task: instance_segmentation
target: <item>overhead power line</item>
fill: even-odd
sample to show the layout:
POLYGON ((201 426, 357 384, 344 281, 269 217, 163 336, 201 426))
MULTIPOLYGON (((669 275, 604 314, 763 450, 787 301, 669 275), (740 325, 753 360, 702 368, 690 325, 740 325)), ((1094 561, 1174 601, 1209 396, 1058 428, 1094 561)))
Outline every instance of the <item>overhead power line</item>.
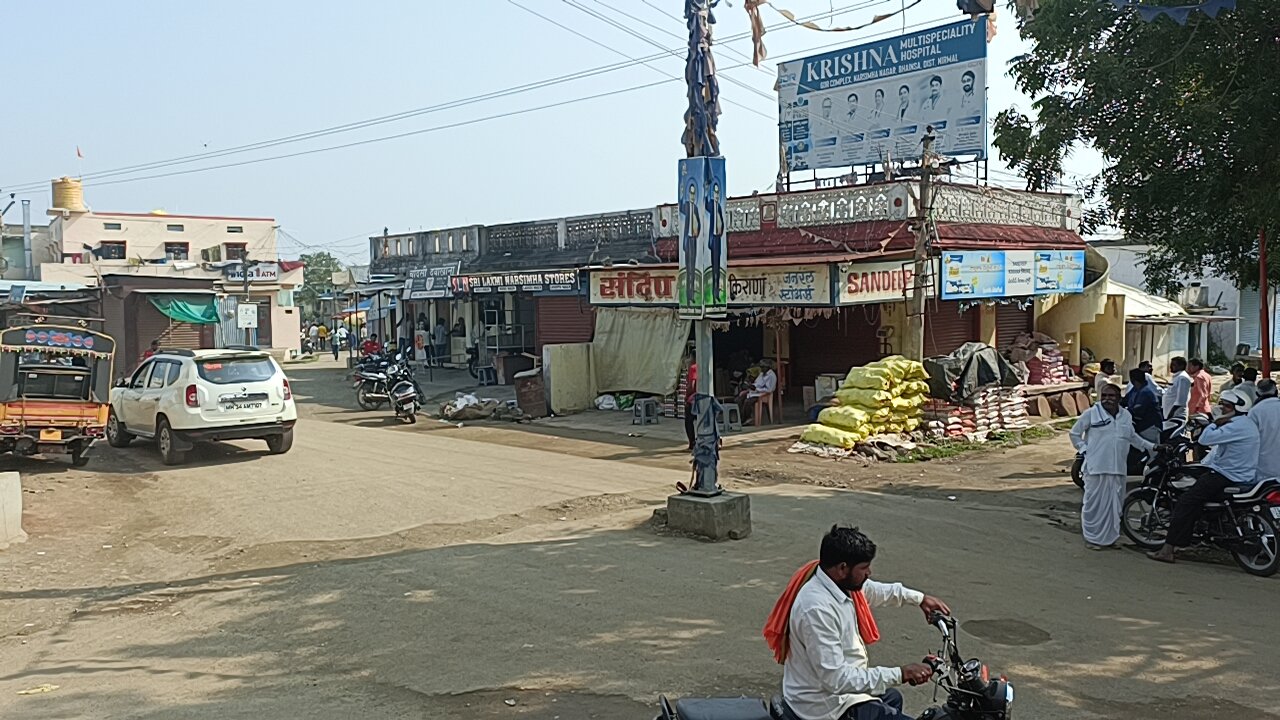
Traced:
MULTIPOLYGON (((665 57, 671 51, 665 51, 649 56, 601 66, 469 97, 405 111, 222 149, 87 173, 80 176, 83 180, 95 180, 181 165, 269 148, 362 129, 495 99, 503 98, 565 83, 609 73, 665 57)), ((45 188, 47 180, 41 180, 3 185, 6 190, 22 194, 45 188)), ((871 0, 816 14, 804 19, 815 20, 833 16, 861 7, 877 4, 880 0, 871 0)), ((722 44, 750 38, 750 31, 722 38, 722 44)), ((768 27, 769 30, 779 30, 794 26, 789 21, 768 27)))

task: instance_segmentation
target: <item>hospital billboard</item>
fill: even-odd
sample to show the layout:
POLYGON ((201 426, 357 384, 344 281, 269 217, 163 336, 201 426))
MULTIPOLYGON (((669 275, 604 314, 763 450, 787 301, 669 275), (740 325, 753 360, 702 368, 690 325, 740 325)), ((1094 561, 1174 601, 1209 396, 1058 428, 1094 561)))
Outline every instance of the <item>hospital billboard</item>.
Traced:
POLYGON ((919 159, 927 127, 934 127, 935 151, 950 156, 984 156, 987 144, 986 85, 986 16, 779 64, 779 138, 790 171, 886 163, 892 159, 919 159))

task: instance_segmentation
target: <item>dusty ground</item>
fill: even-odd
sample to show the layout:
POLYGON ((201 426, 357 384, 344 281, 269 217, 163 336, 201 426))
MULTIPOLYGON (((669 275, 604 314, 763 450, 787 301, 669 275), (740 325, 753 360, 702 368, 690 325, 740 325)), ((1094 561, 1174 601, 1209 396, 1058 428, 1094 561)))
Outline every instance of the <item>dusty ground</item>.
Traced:
MULTIPOLYGON (((830 522, 859 522, 883 547, 876 573, 944 596, 964 622, 963 647, 1015 679, 1020 717, 1191 719, 1265 714, 1275 698, 1280 620, 1273 611, 1278 581, 1251 578, 1212 554, 1170 569, 1130 551, 1088 553, 1078 539, 1078 493, 1065 477, 1070 451, 1062 437, 1021 448, 923 464, 860 466, 786 454, 784 442, 749 434, 731 438, 723 463, 729 485, 751 492, 756 532, 744 541, 710 545, 653 531, 648 518, 688 467, 680 445, 663 438, 527 425, 397 425, 383 413, 355 412, 339 371, 321 364, 290 369, 304 416, 293 453, 273 458, 252 442, 202 448, 185 468, 164 468, 152 448, 104 449, 84 471, 47 461, 22 461, 29 541, 0 553, 0 717, 45 718, 646 718, 658 693, 770 693, 781 677, 758 636, 760 625, 786 577, 815 551, 816 539, 830 522), (44 685, 59 686, 49 692, 18 695, 44 685)), ((885 665, 917 661, 936 640, 914 610, 881 612, 884 639, 872 652, 885 665)), ((910 709, 921 710, 931 698, 924 690, 907 690, 910 709)), ((453 388, 444 380, 431 390, 449 398, 453 388)))

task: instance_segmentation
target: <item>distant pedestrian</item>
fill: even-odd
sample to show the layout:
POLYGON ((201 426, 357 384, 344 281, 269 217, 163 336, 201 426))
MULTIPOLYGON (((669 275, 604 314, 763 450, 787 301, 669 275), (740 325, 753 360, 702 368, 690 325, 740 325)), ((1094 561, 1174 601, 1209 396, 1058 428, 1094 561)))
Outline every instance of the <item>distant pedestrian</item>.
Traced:
POLYGON ((448 349, 449 335, 448 326, 443 318, 438 318, 435 326, 432 332, 432 339, 437 366, 443 366, 444 360, 449 354, 448 349))
POLYGON ((693 358, 689 358, 684 401, 684 426, 688 442, 687 449, 692 450, 694 445, 695 435, 694 400, 697 393, 698 367, 693 358))
POLYGON ((1099 403, 1081 415, 1070 432, 1072 444, 1079 451, 1084 451, 1084 495, 1081 512, 1082 534, 1089 550, 1101 550, 1114 545, 1119 539, 1122 504, 1126 485, 1128 451, 1130 446, 1149 451, 1156 445, 1136 433, 1130 413, 1120 406, 1120 386, 1109 381, 1102 389, 1099 403))
POLYGON ((1102 389, 1116 372, 1116 368, 1114 360, 1108 358, 1101 361, 1100 366, 1100 370, 1095 377, 1094 382, 1095 397, 1100 399, 1102 389))
POLYGON ((1188 370, 1193 382, 1188 411, 1192 415, 1197 414, 1212 415, 1212 405, 1210 399, 1213 389, 1211 377, 1205 368, 1204 361, 1198 358, 1192 358, 1188 364, 1188 370))
POLYGON ((1246 396, 1252 403, 1256 403, 1259 395, 1258 380, 1259 372, 1257 368, 1248 367, 1242 372, 1242 381, 1235 389, 1246 396))

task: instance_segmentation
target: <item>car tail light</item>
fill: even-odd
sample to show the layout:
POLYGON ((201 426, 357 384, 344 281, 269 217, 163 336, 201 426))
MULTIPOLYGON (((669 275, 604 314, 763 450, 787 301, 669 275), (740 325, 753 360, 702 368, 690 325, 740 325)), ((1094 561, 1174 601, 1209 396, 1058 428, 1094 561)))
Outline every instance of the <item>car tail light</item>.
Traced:
POLYGON ((1264 499, 1269 505, 1276 505, 1280 506, 1280 490, 1268 492, 1264 499))
POLYGON ((283 383, 283 392, 284 400, 292 400, 292 395, 291 388, 288 380, 284 378, 283 383))
POLYGON ((196 385, 192 384, 193 385, 188 385, 185 391, 185 402, 186 406, 194 408, 199 406, 198 395, 198 390, 196 385))

